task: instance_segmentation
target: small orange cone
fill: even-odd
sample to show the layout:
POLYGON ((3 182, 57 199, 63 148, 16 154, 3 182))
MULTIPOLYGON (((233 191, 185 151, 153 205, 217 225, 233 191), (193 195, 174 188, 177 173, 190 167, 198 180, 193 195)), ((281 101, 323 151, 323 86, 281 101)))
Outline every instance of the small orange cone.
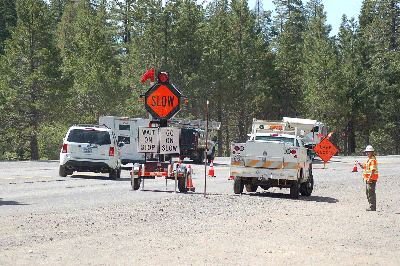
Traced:
POLYGON ((193 191, 194 193, 195 189, 196 188, 194 188, 191 176, 192 176, 191 167, 189 164, 188 169, 188 174, 189 172, 188 176, 187 185, 187 190, 189 191, 193 191))
POLYGON ((181 157, 179 155, 177 163, 179 165, 181 165, 181 157))
POLYGON ((353 169, 352 173, 353 172, 358 172, 357 167, 357 160, 356 159, 353 169))
POLYGON ((213 160, 211 160, 210 168, 209 171, 208 176, 215 177, 213 165, 213 160))

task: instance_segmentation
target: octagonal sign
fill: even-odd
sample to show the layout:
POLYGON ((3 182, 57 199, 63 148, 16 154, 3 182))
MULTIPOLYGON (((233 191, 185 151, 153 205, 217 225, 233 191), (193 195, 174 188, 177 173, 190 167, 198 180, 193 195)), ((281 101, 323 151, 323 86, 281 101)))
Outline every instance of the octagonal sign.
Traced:
POLYGON ((162 119, 168 119, 177 113, 180 109, 180 103, 181 93, 171 84, 163 84, 157 83, 148 90, 145 95, 145 107, 148 112, 155 118, 162 119))

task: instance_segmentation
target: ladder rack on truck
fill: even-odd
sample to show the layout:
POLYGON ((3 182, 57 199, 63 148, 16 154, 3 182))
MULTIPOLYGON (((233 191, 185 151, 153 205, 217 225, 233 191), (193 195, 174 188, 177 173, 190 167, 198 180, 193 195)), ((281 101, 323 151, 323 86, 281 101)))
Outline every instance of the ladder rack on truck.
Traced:
MULTIPOLYGON (((169 125, 177 127, 194 128, 199 128, 205 130, 207 127, 207 121, 205 121, 198 119, 197 120, 187 119, 174 118, 169 121, 169 125)), ((215 130, 219 130, 221 125, 221 122, 209 121, 208 126, 208 130, 212 131, 215 130)))

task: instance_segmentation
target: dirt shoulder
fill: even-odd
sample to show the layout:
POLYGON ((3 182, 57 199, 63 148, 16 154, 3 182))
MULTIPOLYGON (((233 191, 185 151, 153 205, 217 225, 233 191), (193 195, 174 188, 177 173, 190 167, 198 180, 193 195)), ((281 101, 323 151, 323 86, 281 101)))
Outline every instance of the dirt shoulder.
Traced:
POLYGON ((202 193, 172 194, 160 199, 59 212, 5 215, 0 215, 0 265, 168 265, 172 264, 191 265, 380 265, 400 265, 400 205, 399 192, 400 182, 389 166, 380 168, 380 178, 377 189, 378 212, 366 212, 366 199, 364 185, 359 176, 350 173, 351 166, 342 167, 332 164, 329 169, 314 168, 315 186, 312 197, 301 197, 297 200, 290 199, 287 190, 271 189, 267 192, 260 190, 256 193, 239 195, 213 193, 204 197, 202 193))

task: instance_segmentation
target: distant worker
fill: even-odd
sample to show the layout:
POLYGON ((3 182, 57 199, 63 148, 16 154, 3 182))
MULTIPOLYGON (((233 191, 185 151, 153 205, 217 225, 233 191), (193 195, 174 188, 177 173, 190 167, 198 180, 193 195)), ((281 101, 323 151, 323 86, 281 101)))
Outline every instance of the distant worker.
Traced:
POLYGON ((368 211, 376 211, 376 192, 375 194, 376 183, 378 179, 378 164, 375 156, 374 155, 374 148, 370 145, 368 145, 365 149, 366 155, 368 156, 368 160, 365 165, 359 164, 365 171, 364 175, 364 179, 366 183, 366 193, 369 204, 369 208, 365 209, 368 211))

